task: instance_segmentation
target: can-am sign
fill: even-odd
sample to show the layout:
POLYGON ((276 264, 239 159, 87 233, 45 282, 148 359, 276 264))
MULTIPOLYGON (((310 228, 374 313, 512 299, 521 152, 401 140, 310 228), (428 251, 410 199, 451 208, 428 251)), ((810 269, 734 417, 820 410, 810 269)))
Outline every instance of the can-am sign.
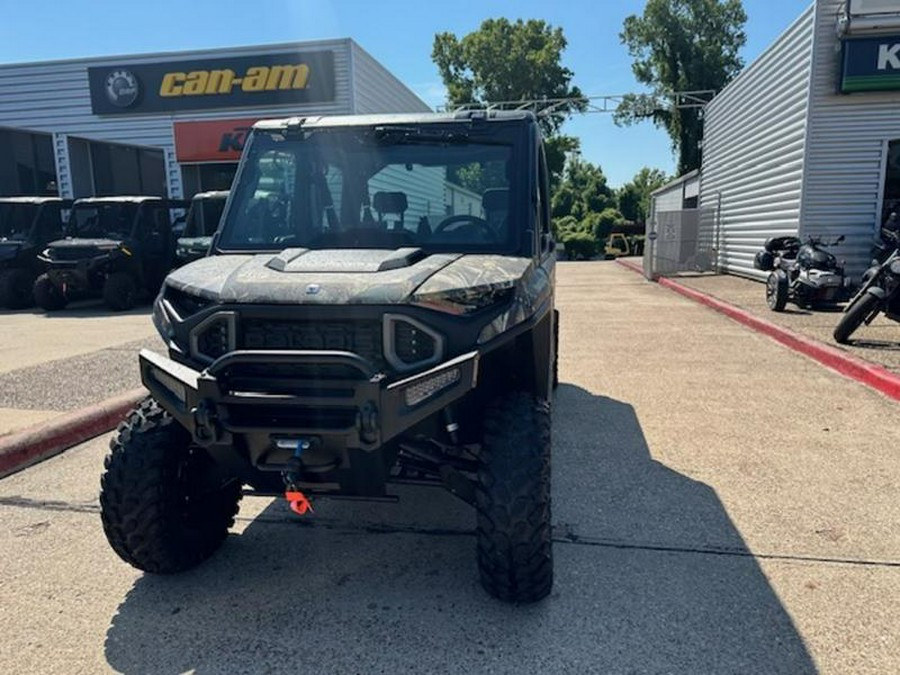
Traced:
POLYGON ((868 91, 885 91, 900 90, 900 35, 883 37, 845 40, 843 44, 843 59, 841 85, 840 89, 842 93, 848 93, 868 91))
POLYGON ((303 53, 269 54, 241 57, 157 63, 130 64, 88 68, 92 110, 96 114, 113 115, 286 104, 332 102, 335 97, 334 53, 330 51, 303 53))

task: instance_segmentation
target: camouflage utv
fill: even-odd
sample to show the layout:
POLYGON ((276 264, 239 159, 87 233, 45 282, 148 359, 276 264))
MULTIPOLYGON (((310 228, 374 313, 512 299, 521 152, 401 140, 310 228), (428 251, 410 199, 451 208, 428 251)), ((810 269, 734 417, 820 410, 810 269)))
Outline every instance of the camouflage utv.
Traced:
POLYGON ((535 602, 550 593, 553 578, 550 497, 550 402, 555 382, 558 322, 554 307, 555 245, 551 237, 546 159, 538 126, 530 112, 445 114, 287 119, 254 125, 209 255, 168 275, 154 306, 154 323, 169 348, 166 356, 142 350, 139 369, 150 394, 119 427, 102 481, 102 519, 110 545, 126 562, 150 573, 173 573, 193 567, 211 555, 225 539, 243 494, 280 495, 301 515, 319 498, 394 500, 403 485, 442 487, 474 507, 477 517, 477 555, 482 585, 494 597, 513 602, 535 602))

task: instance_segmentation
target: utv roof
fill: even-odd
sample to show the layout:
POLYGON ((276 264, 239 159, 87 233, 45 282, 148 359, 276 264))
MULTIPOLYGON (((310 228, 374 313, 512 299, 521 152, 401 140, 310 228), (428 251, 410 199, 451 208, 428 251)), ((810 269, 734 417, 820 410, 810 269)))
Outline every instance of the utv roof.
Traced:
POLYGON ((71 203, 72 199, 66 199, 58 197, 48 196, 19 196, 15 197, 0 197, 0 203, 23 204, 36 204, 38 205, 48 203, 71 203))
POLYGON ((227 189, 223 191, 212 191, 200 192, 193 195, 192 200, 203 199, 226 199, 230 193, 227 189))
POLYGON ((319 128, 353 126, 368 126, 398 124, 433 124, 472 121, 476 120, 499 121, 519 121, 536 119, 532 112, 517 110, 506 111, 494 110, 472 110, 452 113, 424 113, 353 115, 297 117, 279 119, 261 120, 253 125, 253 129, 266 130, 280 130, 294 125, 306 128, 319 128))

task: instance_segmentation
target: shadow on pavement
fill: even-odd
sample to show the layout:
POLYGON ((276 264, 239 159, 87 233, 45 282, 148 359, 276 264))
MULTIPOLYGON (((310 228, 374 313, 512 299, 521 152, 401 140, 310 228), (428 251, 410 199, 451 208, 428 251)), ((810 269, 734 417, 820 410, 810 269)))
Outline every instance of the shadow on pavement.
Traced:
POLYGON ((712 489, 653 461, 633 407, 570 385, 561 385, 554 407, 554 485, 556 584, 551 598, 532 606, 508 606, 486 597, 477 582, 471 512, 445 493, 407 489, 399 505, 318 502, 316 519, 299 522, 278 501, 271 504, 206 565, 178 577, 141 576, 121 603, 106 634, 105 653, 110 666, 124 673, 231 673, 304 671, 314 673, 536 672, 549 673, 668 672, 713 673, 807 673, 816 671, 802 640, 754 558, 726 552, 745 545, 712 489))
POLYGON ((92 300, 75 301, 60 310, 48 312, 36 306, 20 310, 12 310, 0 308, 0 316, 7 315, 25 315, 42 316, 48 319, 57 318, 93 318, 111 316, 133 316, 150 315, 152 311, 150 301, 141 302, 133 309, 119 312, 108 309, 100 299, 92 300))

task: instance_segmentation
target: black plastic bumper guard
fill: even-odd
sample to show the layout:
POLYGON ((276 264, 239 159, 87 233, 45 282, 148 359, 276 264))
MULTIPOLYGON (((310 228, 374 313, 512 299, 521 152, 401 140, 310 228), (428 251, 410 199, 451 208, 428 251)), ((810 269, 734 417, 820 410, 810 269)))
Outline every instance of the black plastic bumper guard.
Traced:
MULTIPOLYGON (((343 437, 345 446, 370 450, 378 447, 466 394, 477 385, 479 352, 473 351, 445 362, 429 370, 389 384, 368 361, 352 353, 336 351, 234 351, 219 358, 204 370, 199 371, 148 350, 140 351, 141 380, 153 396, 201 445, 231 444, 231 434, 268 434, 272 436, 296 436, 343 437), (295 393, 271 393, 238 390, 226 375, 233 367, 242 365, 340 366, 359 374, 355 379, 318 379, 297 384, 295 393), (328 427, 254 424, 251 406, 265 406, 270 409, 325 411, 332 409, 354 409, 356 413, 346 425, 328 427), (231 415, 238 408, 251 411, 250 415, 231 415), (410 401, 411 395, 422 399, 410 401)), ((278 388, 283 391, 292 381, 280 380, 278 388)))

